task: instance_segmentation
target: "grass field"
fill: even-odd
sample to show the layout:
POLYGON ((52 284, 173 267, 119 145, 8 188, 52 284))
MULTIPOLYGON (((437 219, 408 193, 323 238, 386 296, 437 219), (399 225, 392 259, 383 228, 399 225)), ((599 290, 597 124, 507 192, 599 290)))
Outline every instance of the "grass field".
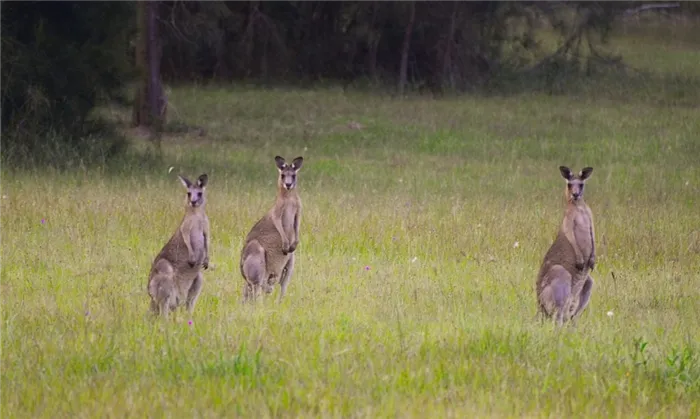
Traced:
MULTIPOLYGON (((700 50, 626 41, 615 46, 629 53, 631 64, 648 69, 656 62, 666 78, 636 85, 593 85, 583 94, 554 96, 541 93, 434 99, 415 95, 401 100, 374 94, 330 88, 306 90, 192 86, 172 89, 170 120, 206 128, 206 135, 182 134, 165 138, 162 160, 144 158, 144 141, 136 138, 130 155, 105 165, 72 171, 2 169, 2 353, 2 417, 487 417, 697 417, 700 413, 700 129, 698 85, 681 81, 700 79, 700 50), (564 183, 557 168, 563 163, 579 171, 585 164, 595 168, 585 193, 596 222, 598 252, 593 299, 575 328, 556 329, 535 322, 534 284, 540 261, 555 235, 562 216, 564 183), (205 272, 205 286, 190 325, 186 314, 169 323, 149 318, 146 285, 150 264, 183 216, 184 190, 175 175, 197 176, 204 171, 210 175, 207 210, 212 228, 211 271, 205 272), (256 306, 242 306, 239 255, 245 234, 274 202, 276 172, 273 156, 306 157, 298 182, 304 207, 296 269, 286 298, 278 305, 272 295, 256 306)), ((128 120, 128 110, 111 109, 111 117, 128 120)))

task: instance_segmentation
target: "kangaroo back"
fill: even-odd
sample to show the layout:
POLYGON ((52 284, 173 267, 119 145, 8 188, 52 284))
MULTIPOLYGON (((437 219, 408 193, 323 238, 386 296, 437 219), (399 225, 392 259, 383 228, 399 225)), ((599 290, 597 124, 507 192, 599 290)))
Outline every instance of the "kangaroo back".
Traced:
POLYGON ((576 258, 574 248, 570 241, 567 239, 565 234, 560 230, 551 246, 549 248, 544 257, 538 274, 537 289, 539 295, 544 285, 548 285, 544 283, 545 275, 551 267, 557 265, 561 266, 567 271, 571 273, 576 273, 575 258, 576 258))

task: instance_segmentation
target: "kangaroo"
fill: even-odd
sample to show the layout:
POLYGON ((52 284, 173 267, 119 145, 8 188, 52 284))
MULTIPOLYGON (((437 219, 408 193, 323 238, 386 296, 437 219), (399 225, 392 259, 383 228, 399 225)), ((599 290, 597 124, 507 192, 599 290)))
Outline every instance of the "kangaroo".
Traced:
POLYGON ((537 277, 536 289, 539 307, 538 313, 546 317, 554 316, 557 324, 561 325, 568 320, 572 320, 582 312, 589 302, 594 282, 589 273, 594 269, 596 257, 594 224, 591 210, 584 201, 583 194, 585 182, 590 176, 593 170, 590 166, 585 168, 576 176, 568 167, 561 166, 560 171, 566 182, 565 194, 567 203, 563 221, 557 236, 544 258, 537 277))
POLYGON ((202 174, 194 184, 183 176, 178 176, 180 180, 187 190, 186 208, 184 217, 179 227, 154 260, 149 276, 148 287, 148 292, 151 299, 151 309, 154 314, 160 314, 167 318, 169 312, 184 304, 191 315, 203 284, 202 268, 207 270, 209 265, 210 230, 208 217, 205 213, 206 198, 205 193, 208 178, 207 174, 202 174))
POLYGON ((295 258, 294 253, 299 243, 299 228, 302 208, 300 198, 297 192, 297 173, 302 168, 303 157, 296 157, 291 164, 287 164, 284 158, 276 155, 275 160, 279 173, 277 184, 277 196, 274 206, 256 223, 248 234, 241 254, 240 267, 242 275, 246 282, 244 290, 244 302, 250 299, 257 299, 263 290, 266 294, 272 293, 272 286, 279 281, 280 287, 279 302, 284 296, 294 269, 295 258))

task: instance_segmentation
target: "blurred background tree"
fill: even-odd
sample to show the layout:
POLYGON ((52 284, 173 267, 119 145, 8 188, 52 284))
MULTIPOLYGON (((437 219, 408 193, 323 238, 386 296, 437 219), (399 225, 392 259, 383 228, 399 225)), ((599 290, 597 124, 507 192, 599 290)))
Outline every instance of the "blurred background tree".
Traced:
POLYGON ((137 35, 135 57, 136 70, 138 75, 138 84, 134 99, 132 126, 148 128, 152 137, 156 143, 158 151, 160 151, 160 135, 165 122, 167 106, 167 99, 162 86, 160 69, 162 57, 160 6, 160 1, 137 2, 137 35))
MULTIPOLYGON (((133 34, 134 3, 124 2, 24 2, 3 2, 1 12, 2 54, 1 86, 3 155, 10 154, 22 159, 44 153, 49 160, 55 158, 50 151, 53 145, 65 149, 84 149, 84 139, 94 131, 104 128, 88 118, 97 105, 120 97, 124 83, 132 76, 133 62, 129 55, 129 42, 133 34)), ((119 147, 118 143, 104 144, 101 153, 109 153, 119 147)))

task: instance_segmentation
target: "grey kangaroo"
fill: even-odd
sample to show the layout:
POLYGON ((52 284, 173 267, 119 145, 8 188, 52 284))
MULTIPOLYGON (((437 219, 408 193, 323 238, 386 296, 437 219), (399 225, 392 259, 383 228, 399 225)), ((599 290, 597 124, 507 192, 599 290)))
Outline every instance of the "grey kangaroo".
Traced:
POLYGON ((596 258, 594 225, 591 210, 584 201, 583 194, 585 182, 594 170, 590 167, 586 167, 577 176, 567 167, 561 166, 560 171, 566 182, 565 194, 567 203, 563 221, 557 236, 545 256, 537 278, 536 289, 539 308, 538 312, 544 318, 553 316, 558 326, 577 317, 585 309, 589 302, 594 282, 589 273, 594 268, 596 258))
POLYGON ((191 315, 202 288, 203 282, 202 269, 209 269, 209 253, 210 237, 209 220, 205 213, 207 174, 202 174, 194 184, 185 177, 179 176, 180 180, 187 190, 186 208, 184 217, 179 227, 154 260, 149 276, 148 291, 151 301, 151 310, 156 314, 160 314, 167 318, 169 312, 184 304, 191 315))
POLYGON ((287 164, 284 158, 276 155, 275 160, 279 175, 277 183, 277 196, 274 206, 256 223, 248 234, 241 254, 240 265, 241 272, 246 282, 244 290, 244 302, 250 299, 257 299, 263 290, 266 294, 272 293, 272 286, 279 281, 280 287, 279 302, 284 296, 294 269, 295 257, 294 253, 299 243, 299 229, 301 214, 301 200, 297 192, 297 174, 302 166, 303 157, 296 157, 291 164, 287 164))

